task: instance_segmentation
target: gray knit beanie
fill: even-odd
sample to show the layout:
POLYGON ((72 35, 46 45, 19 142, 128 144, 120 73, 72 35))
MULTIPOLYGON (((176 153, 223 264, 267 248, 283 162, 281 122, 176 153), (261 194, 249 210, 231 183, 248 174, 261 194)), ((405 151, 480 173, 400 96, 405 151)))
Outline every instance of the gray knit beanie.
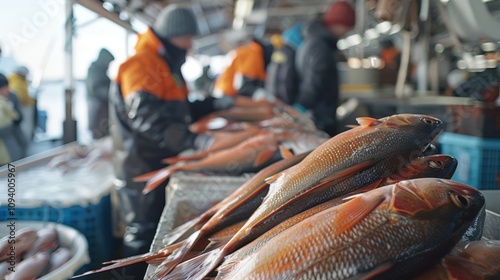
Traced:
POLYGON ((198 33, 197 24, 194 15, 190 9, 174 5, 169 5, 160 12, 154 23, 153 29, 157 35, 163 38, 168 38, 184 36, 190 35, 194 36, 198 33))

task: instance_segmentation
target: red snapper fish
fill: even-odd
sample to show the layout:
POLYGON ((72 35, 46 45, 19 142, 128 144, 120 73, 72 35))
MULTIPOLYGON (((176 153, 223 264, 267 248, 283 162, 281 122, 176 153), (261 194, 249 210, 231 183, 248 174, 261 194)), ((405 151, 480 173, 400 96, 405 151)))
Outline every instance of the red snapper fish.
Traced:
MULTIPOLYGON (((261 204, 235 236, 219 250, 214 250, 211 255, 198 267, 194 267, 189 272, 194 279, 201 279, 216 267, 226 255, 232 252, 261 235, 253 230, 255 225, 259 224, 273 211, 297 195, 318 184, 323 184, 350 176, 373 165, 380 160, 407 150, 413 147, 418 154, 425 149, 436 135, 442 130, 443 124, 439 119, 430 116, 407 114, 401 114, 380 119, 366 118, 358 118, 359 126, 335 136, 314 150, 299 163, 271 177, 267 181, 270 185, 268 193, 261 204)), ((157 273, 161 278, 176 267, 167 263, 177 264, 175 258, 182 258, 183 254, 173 253, 166 261, 157 273)))
MULTIPOLYGON (((364 193, 340 205, 320 212, 302 221, 280 233, 269 242, 250 255, 241 260, 220 267, 217 279, 355 279, 407 279, 436 263, 455 246, 478 212, 484 204, 484 198, 478 190, 467 185, 449 180, 430 178, 424 178, 404 181, 364 193)), ((185 279, 192 279, 189 273, 185 279)))

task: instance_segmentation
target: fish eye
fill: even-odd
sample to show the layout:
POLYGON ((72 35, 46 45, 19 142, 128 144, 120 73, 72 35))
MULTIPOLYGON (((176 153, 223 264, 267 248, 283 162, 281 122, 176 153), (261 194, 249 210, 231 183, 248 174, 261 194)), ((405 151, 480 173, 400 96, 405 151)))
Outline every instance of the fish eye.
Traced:
POLYGON ((470 202, 468 198, 462 195, 455 193, 451 193, 451 199, 455 205, 459 207, 460 208, 466 209, 467 208, 470 206, 470 202))
POLYGON ((432 168, 436 168, 437 169, 442 168, 443 164, 444 165, 442 161, 436 161, 434 160, 429 162, 429 166, 432 168))
POLYGON ((433 121, 427 118, 423 118, 420 120, 426 124, 431 125, 433 124, 433 121))

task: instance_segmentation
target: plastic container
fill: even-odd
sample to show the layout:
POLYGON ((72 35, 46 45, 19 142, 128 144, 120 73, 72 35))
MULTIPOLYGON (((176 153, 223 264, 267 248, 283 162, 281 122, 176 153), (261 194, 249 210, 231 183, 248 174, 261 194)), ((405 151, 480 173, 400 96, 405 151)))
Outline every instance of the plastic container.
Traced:
MULTIPOLYGON (((98 203, 90 203, 85 206, 56 207, 53 205, 48 205, 37 207, 16 207, 15 212, 15 216, 18 221, 31 220, 56 222, 76 229, 85 236, 90 246, 88 251, 92 261, 89 268, 100 267, 101 263, 111 258, 114 244, 112 233, 110 214, 111 209, 110 196, 108 195, 101 198, 98 203)), ((0 220, 4 221, 9 218, 7 208, 3 205, 0 209, 0 220)))
MULTIPOLYGON (((102 262, 110 260, 117 240, 113 237, 111 211, 111 194, 113 175, 112 163, 109 158, 99 157, 99 152, 105 153, 108 149, 106 141, 95 143, 91 148, 70 144, 57 148, 44 154, 38 155, 12 163, 15 167, 12 171, 0 170, 0 182, 7 184, 7 177, 14 175, 15 179, 15 189, 12 193, 15 199, 15 210, 14 217, 18 220, 30 220, 47 221, 60 223, 76 229, 86 237, 89 245, 89 253, 91 260, 88 269, 102 267, 102 262), (87 153, 86 157, 77 156, 87 153)), ((7 187, 4 194, 0 199, 0 221, 4 221, 11 217, 7 202, 7 187)))
POLYGON ((443 132, 438 140, 440 144, 442 153, 451 155, 457 159, 458 165, 454 175, 452 179, 472 186, 482 190, 496 190, 500 189, 500 139, 490 139, 448 132, 443 132))
MULTIPOLYGON (((69 248, 72 254, 72 258, 55 270, 37 279, 40 280, 65 280, 74 275, 81 267, 90 262, 88 251, 88 244, 86 238, 79 232, 73 228, 61 224, 55 223, 35 221, 15 221, 16 227, 16 231, 23 228, 30 227, 36 230, 42 229, 44 227, 52 226, 56 228, 58 235, 60 245, 64 247, 69 248)), ((0 236, 3 237, 9 235, 9 230, 7 226, 5 226, 11 222, 0 222, 0 236)))

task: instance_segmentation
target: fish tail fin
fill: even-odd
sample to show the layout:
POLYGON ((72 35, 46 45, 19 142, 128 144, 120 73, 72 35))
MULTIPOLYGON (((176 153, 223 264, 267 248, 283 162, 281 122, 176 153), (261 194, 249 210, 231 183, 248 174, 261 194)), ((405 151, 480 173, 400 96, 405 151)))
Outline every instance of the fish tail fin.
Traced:
POLYGON ((168 250, 161 249, 155 252, 148 253, 116 260, 105 262, 102 264, 110 264, 99 269, 95 270, 88 271, 82 274, 74 276, 70 278, 77 278, 98 273, 130 265, 135 264, 142 262, 149 262, 147 261, 155 262, 155 260, 165 258, 166 255, 168 255, 168 250))
POLYGON ((234 277, 234 273, 241 261, 241 259, 237 258, 229 258, 224 261, 217 269, 217 279, 235 279, 234 277))
POLYGON ((210 242, 205 249, 205 252, 213 250, 217 248, 220 248, 227 244, 231 239, 234 236, 232 235, 226 235, 228 236, 224 236, 213 238, 209 238, 210 242))
POLYGON ((212 271, 216 268, 218 264, 222 261, 224 256, 224 252, 223 248, 218 248, 194 258, 184 262, 179 265, 169 274, 159 273, 154 275, 160 277, 159 279, 173 280, 188 279, 197 280, 201 280, 212 271))
POLYGON ((142 192, 143 194, 147 194, 155 189, 168 178, 176 171, 176 168, 169 168, 171 167, 162 169, 153 176, 148 180, 147 181, 146 185, 142 192))
POLYGON ((168 245, 172 244, 185 234, 190 230, 199 225, 202 220, 203 216, 201 215, 197 217, 173 229, 173 230, 163 236, 163 244, 168 245))
POLYGON ((160 265, 157 270, 162 272, 157 275, 163 276, 166 275, 176 267, 182 260, 187 253, 192 249, 195 244, 200 238, 202 234, 201 230, 193 233, 190 237, 176 244, 182 244, 165 259, 160 265))

